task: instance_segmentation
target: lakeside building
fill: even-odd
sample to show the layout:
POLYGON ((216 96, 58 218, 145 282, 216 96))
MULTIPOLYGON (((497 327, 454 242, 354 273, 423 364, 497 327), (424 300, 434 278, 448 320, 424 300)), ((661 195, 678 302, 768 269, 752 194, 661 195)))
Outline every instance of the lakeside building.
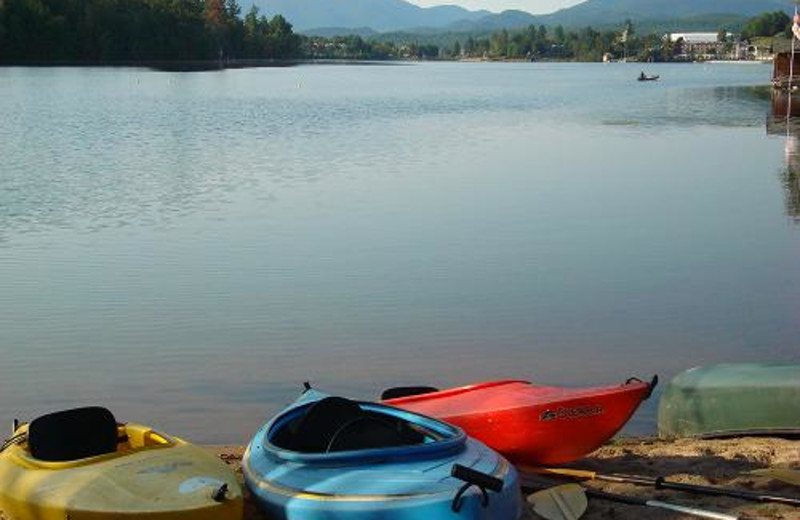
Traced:
POLYGON ((751 59, 748 54, 748 45, 743 42, 732 42, 734 34, 726 33, 726 41, 718 41, 718 33, 701 32, 689 33, 675 33, 665 35, 674 46, 674 55, 676 59, 689 61, 702 60, 738 60, 751 59))
POLYGON ((800 85, 800 42, 796 42, 794 53, 792 47, 792 41, 788 39, 774 39, 772 46, 772 51, 774 55, 773 64, 772 83, 775 88, 786 89, 791 85, 793 90, 797 89, 800 85))
POLYGON ((748 42, 747 51, 748 59, 767 62, 772 61, 775 55, 774 49, 777 41, 778 48, 782 46, 781 42, 785 41, 788 45, 789 40, 783 38, 769 37, 754 37, 748 42))

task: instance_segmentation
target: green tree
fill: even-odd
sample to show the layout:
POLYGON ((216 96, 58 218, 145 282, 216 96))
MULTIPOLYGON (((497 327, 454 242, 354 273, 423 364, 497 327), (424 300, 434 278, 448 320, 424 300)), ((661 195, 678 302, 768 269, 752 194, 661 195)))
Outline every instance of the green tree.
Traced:
MULTIPOLYGON (((264 43, 268 35, 268 22, 252 10, 242 19, 241 10, 236 0, 0 0, 0 59, 7 61, 60 60, 102 61, 123 60, 176 60, 216 58, 222 48, 228 55, 251 54, 255 57, 263 57, 264 43)), ((288 27, 278 23, 279 50, 290 52, 296 48, 297 38, 288 27)))
POLYGON ((204 17, 208 31, 212 37, 211 42, 212 47, 218 54, 221 59, 223 57, 224 49, 224 41, 226 34, 226 25, 225 4, 225 0, 205 0, 204 17))
POLYGON ((515 36, 510 41, 507 46, 506 56, 510 58, 520 58, 524 56, 526 52, 526 50, 520 38, 515 36))
POLYGON ((0 0, 0 59, 3 59, 4 51, 5 43, 4 45, 5 35, 5 7, 4 0, 0 0))
POLYGON ((471 57, 475 56, 476 48, 476 43, 473 37, 469 36, 466 41, 464 45, 464 54, 471 57))
POLYGON ((225 0, 205 0, 204 9, 204 16, 207 24, 212 30, 223 31, 226 24, 226 11, 225 0))
POLYGON ((490 39, 490 55, 494 57, 504 57, 507 55, 509 39, 509 35, 507 29, 502 29, 501 31, 492 35, 490 39))
POLYGON ((548 34, 546 26, 542 25, 540 25, 537 32, 536 36, 536 40, 538 41, 542 41, 543 42, 547 40, 548 34))
POLYGON ((432 44, 426 44, 419 46, 419 52, 418 57, 422 59, 429 59, 434 58, 439 56, 439 46, 432 44))
POLYGON ((555 38, 555 43, 561 45, 565 43, 566 39, 565 35, 565 31, 562 25, 557 25, 559 26, 556 26, 554 34, 555 38))
POLYGON ((635 29, 633 23, 630 19, 626 19, 624 24, 624 28, 623 33, 625 37, 626 38, 630 38, 634 37, 635 33, 635 29))
POLYGON ((257 34, 259 27, 259 10, 257 6, 253 5, 245 16, 243 26, 244 26, 245 34, 248 38, 255 38, 257 34))
POLYGON ((667 62, 672 61, 674 54, 674 47, 671 39, 671 35, 668 34, 663 37, 661 41, 660 54, 660 61, 667 62))
MULTIPOLYGON (((281 15, 275 15, 269 22, 269 37, 272 43, 273 48, 275 51, 271 58, 286 57, 295 57, 300 46, 300 41, 298 36, 293 33, 292 25, 281 15)), ((363 41, 360 37, 356 37, 360 47, 363 47, 363 41)))
POLYGON ((791 20, 785 12, 781 11, 763 13, 751 19, 747 22, 742 30, 742 39, 748 39, 761 36, 768 37, 787 32, 791 25, 791 20))

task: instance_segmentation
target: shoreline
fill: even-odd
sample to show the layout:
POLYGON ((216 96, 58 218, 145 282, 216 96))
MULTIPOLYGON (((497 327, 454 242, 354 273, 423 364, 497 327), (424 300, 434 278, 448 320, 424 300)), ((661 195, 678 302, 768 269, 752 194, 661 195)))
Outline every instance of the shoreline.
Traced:
POLYGON ((107 60, 89 61, 73 60, 21 61, 0 62, 0 68, 24 67, 35 68, 56 68, 60 67, 81 68, 145 68, 167 72, 192 72, 215 71, 232 69, 261 68, 285 68, 306 65, 348 65, 383 66, 404 65, 412 62, 397 60, 315 59, 236 59, 234 60, 107 60))
MULTIPOLYGON (((255 68, 284 68, 307 65, 352 65, 375 66, 400 66, 418 63, 583 63, 611 63, 609 62, 583 62, 567 60, 534 60, 519 58, 472 58, 450 59, 398 59, 376 60, 344 59, 309 59, 246 59, 216 60, 105 60, 90 61, 74 60, 18 61, 0 62, 0 68, 24 67, 37 68, 55 68, 59 67, 82 68, 144 68, 166 72, 198 72, 255 68)), ((752 60, 712 60, 692 62, 684 61, 662 62, 664 63, 707 64, 762 64, 771 62, 752 60)), ((642 65, 652 65, 647 62, 642 65)))
MULTIPOLYGON (((774 466, 800 468, 800 440, 763 437, 749 437, 715 440, 681 439, 670 441, 647 437, 626 437, 613 440, 586 458, 568 466, 607 474, 611 473, 663 477, 675 482, 714 486, 730 487, 743 490, 785 495, 800 498, 800 488, 750 474, 752 470, 774 466)), ((800 508, 770 503, 751 502, 728 497, 717 497, 625 484, 594 481, 585 483, 594 489, 691 506, 731 514, 754 516, 766 520, 800 520, 800 508)), ((581 518, 587 520, 636 520, 640 519, 667 520, 690 519, 695 517, 658 509, 622 504, 591 498, 587 512, 581 518)), ((205 446, 209 451, 232 467, 241 480, 240 462, 244 451, 243 446, 205 446)), ((244 520, 268 520, 256 508, 246 493, 244 520)), ((521 520, 535 520, 539 518, 526 504, 521 520)), ((533 483, 547 487, 568 481, 543 480, 533 478, 533 483)))

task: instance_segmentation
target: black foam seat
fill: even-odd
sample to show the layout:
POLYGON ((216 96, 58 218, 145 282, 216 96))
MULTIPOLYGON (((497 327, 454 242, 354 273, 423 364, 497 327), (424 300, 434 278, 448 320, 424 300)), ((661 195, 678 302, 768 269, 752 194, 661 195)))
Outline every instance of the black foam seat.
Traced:
POLYGON ((387 421, 371 416, 365 415, 349 422, 340 427, 331 438, 326 451, 330 452, 393 447, 413 444, 405 439, 399 429, 387 421))
POLYGON ((325 452, 331 439, 340 428, 347 423, 362 416, 364 412, 357 403, 341 397, 327 397, 311 405, 304 415, 300 418, 292 430, 291 449, 302 452, 313 453, 321 453, 325 452))
POLYGON ((75 460, 115 452, 117 448, 118 437, 117 422, 110 410, 100 407, 82 407, 53 413, 39 417, 30 423, 28 431, 28 444, 32 457, 42 460, 54 462, 75 460))

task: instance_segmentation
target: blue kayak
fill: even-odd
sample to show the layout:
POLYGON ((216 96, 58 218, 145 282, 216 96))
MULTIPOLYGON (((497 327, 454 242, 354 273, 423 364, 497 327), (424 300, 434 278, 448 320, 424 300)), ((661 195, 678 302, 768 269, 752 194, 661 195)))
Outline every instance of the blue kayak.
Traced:
POLYGON ((247 447, 243 461, 245 482, 259 506, 273 520, 406 520, 410 519, 441 520, 518 520, 522 511, 519 479, 515 470, 504 458, 481 443, 470 438, 459 428, 419 414, 376 403, 352 401, 308 389, 299 399, 261 428, 247 447))

